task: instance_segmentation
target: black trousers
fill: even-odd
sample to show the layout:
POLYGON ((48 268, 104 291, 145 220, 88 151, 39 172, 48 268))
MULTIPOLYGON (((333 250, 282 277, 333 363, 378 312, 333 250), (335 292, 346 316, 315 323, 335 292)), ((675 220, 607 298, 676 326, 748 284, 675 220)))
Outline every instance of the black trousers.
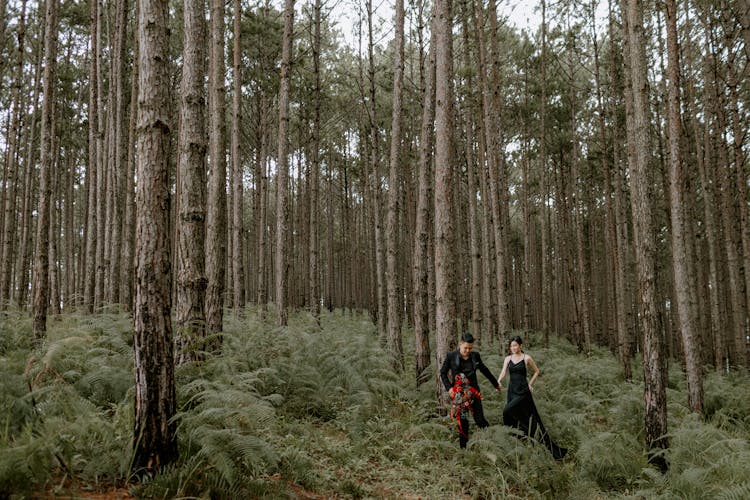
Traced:
MULTIPOLYGON (((485 418, 483 412, 482 402, 479 398, 475 398, 472 403, 473 416, 475 423, 478 428, 485 428, 489 426, 489 424, 485 418)), ((465 430, 465 435, 459 434, 459 440, 460 448, 466 448, 469 435, 469 423, 467 418, 461 417, 461 428, 465 430)))

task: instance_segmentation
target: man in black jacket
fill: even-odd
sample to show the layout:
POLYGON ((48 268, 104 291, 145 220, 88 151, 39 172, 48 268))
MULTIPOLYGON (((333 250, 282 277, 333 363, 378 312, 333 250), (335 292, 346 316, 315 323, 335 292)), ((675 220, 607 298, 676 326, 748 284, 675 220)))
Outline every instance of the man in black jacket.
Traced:
MULTIPOLYGON (((441 380, 452 399, 454 390, 451 380, 455 378, 457 374, 463 373, 469 381, 471 387, 479 391, 477 376, 477 370, 482 373, 499 392, 500 390, 497 378, 493 376, 490 370, 484 365, 478 352, 473 352, 474 338, 471 333, 465 333, 461 338, 458 351, 448 352, 440 371, 441 380), (447 377, 450 370, 451 378, 447 377)), ((480 397, 475 397, 471 404, 471 410, 477 427, 482 428, 490 426, 483 414, 483 409, 480 397)), ((459 433, 460 448, 465 448, 468 440, 468 421, 462 419, 461 426, 467 431, 459 433)))

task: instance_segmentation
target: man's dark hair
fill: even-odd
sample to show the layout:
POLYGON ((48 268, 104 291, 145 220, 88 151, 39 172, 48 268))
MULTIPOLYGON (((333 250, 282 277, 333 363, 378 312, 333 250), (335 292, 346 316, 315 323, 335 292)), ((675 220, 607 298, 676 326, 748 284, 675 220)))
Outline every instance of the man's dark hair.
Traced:
POLYGON ((461 342, 470 343, 474 343, 475 341, 474 337, 473 336, 470 332, 465 332, 461 337, 461 342))

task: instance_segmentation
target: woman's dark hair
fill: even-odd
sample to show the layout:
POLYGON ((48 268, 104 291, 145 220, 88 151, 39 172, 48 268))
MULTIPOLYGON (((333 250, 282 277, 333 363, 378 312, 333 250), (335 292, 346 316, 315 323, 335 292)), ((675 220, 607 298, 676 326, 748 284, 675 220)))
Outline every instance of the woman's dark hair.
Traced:
POLYGON ((509 344, 514 341, 520 345, 524 344, 521 338, 522 337, 515 335, 517 336, 514 336, 510 337, 509 342, 509 344))

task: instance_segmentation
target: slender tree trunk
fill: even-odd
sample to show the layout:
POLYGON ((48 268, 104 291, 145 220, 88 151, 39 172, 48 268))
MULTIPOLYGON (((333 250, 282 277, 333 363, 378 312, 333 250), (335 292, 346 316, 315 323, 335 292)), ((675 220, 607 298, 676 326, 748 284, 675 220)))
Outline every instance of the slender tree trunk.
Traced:
MULTIPOLYGON (((570 128, 573 144, 571 144, 571 209, 575 234, 575 254, 571 259, 571 267, 576 267, 570 278, 577 292, 574 299, 576 303, 576 323, 578 327, 577 332, 579 343, 579 349, 588 354, 590 352, 592 343, 590 301, 590 282, 588 261, 585 254, 585 247, 583 224, 582 194, 587 184, 580 171, 582 166, 579 149, 579 140, 576 133, 578 101, 575 91, 574 81, 569 81, 571 116, 570 128)), ((572 61, 569 70, 571 78, 575 75, 572 61)))
MULTIPOLYGON (((631 293, 627 285, 627 265, 629 254, 628 223, 626 203, 627 196, 625 190, 621 164, 622 147, 615 140, 613 144, 612 181, 614 212, 614 224, 616 253, 615 269, 616 302, 618 322, 617 331, 618 352, 623 368, 625 380, 632 380, 632 367, 631 363, 633 338, 631 331, 629 314, 631 301, 631 293)), ((613 64, 610 67, 610 78, 615 88, 614 93, 619 96, 627 95, 622 82, 621 73, 615 69, 617 65, 613 64)), ((627 124, 620 114, 615 114, 614 121, 615 134, 624 132, 628 138, 628 152, 626 156, 630 154, 632 140, 629 135, 627 124)), ((609 10, 609 27, 610 39, 615 37, 614 15, 611 0, 608 4, 609 10)), ((622 61, 621 55, 613 43, 610 48, 610 56, 613 61, 622 61)), ((630 98, 625 98, 625 105, 627 111, 632 107, 630 98)), ((616 107, 613 101, 612 108, 616 107)))
POLYGON ((55 158, 51 161, 55 168, 50 180, 51 184, 49 234, 49 312, 54 315, 59 315, 61 312, 61 304, 59 260, 59 253, 60 213, 59 206, 62 198, 60 192, 60 176, 61 172, 60 163, 60 155, 59 132, 57 128, 56 118, 53 112, 52 130, 54 130, 54 136, 52 140, 52 148, 55 153, 55 158))
MULTIPOLYGON (((36 160, 35 154, 36 150, 37 121, 39 105, 40 89, 43 61, 43 44, 37 44, 34 69, 32 107, 31 119, 28 127, 30 131, 26 145, 26 151, 30 151, 24 162, 23 201, 21 224, 22 232, 16 267, 15 301, 19 308, 24 308, 28 299, 29 269, 32 256, 32 243, 33 225, 32 208, 37 203, 34 176, 34 167, 36 160)), ((40 6, 38 11, 42 12, 44 6, 40 6)))
POLYGON ((686 246, 686 222, 684 217, 685 185, 682 161, 682 120, 681 113, 679 48, 677 38, 676 9, 675 0, 664 0, 667 37, 667 50, 669 61, 668 75, 669 81, 668 105, 669 109, 669 177, 670 181, 669 200, 671 207, 672 243, 672 253, 674 284, 677 302, 677 309, 684 353, 688 387, 688 403, 692 411, 702 414, 703 402, 702 367, 698 349, 695 314, 696 301, 694 295, 694 285, 690 280, 688 257, 686 246))
POLYGON ((388 210, 386 236, 387 268, 387 305, 388 309, 387 328, 387 343, 392 365, 397 372, 402 372, 404 368, 403 350, 401 333, 402 309, 402 301, 399 284, 398 264, 399 260, 398 243, 398 233, 400 209, 399 204, 400 186, 399 177, 401 150, 401 134, 403 97, 404 47, 404 9, 403 0, 396 0, 395 8, 394 75, 394 82, 392 102, 392 117, 388 196, 388 210))
POLYGON ((97 214, 96 209, 98 196, 97 190, 99 162, 97 146, 99 102, 98 94, 99 58, 95 56, 99 51, 99 29, 98 16, 99 0, 91 0, 90 15, 90 51, 89 92, 89 107, 88 111, 89 123, 89 149, 88 163, 86 171, 88 196, 88 209, 86 227, 86 261, 84 292, 84 303, 89 313, 93 312, 95 299, 95 290, 97 259, 96 249, 97 233, 97 214))
POLYGON ((650 455, 650 460, 664 471, 669 466, 661 452, 668 448, 667 427, 666 385, 663 352, 656 297, 655 268, 656 245, 654 240, 650 189, 651 184, 649 125, 649 104, 645 44, 643 36, 643 17, 640 0, 625 0, 627 19, 631 96, 633 103, 632 123, 635 153, 630 164, 630 175, 632 187, 631 208, 633 214, 636 256, 640 297, 640 323, 643 334, 643 357, 645 392, 645 436, 650 455))
POLYGON ((452 216, 453 198, 453 108, 452 85, 453 78, 452 55, 452 0, 436 0, 433 27, 435 31, 436 90, 435 121, 435 189, 434 193, 435 215, 435 274, 436 318, 436 381, 439 395, 443 390, 438 371, 456 338, 455 309, 455 299, 453 291, 454 273, 453 248, 453 220, 452 216))
POLYGON ((42 116, 40 140, 41 144, 40 153, 40 180, 38 214, 33 287, 34 293, 34 307, 33 332, 35 342, 40 342, 46 335, 46 323, 49 300, 49 237, 52 197, 52 178, 54 166, 54 128, 57 44, 58 0, 47 0, 45 12, 44 62, 43 79, 43 95, 42 116))
POLYGON ((321 107, 321 86, 320 63, 321 39, 321 0, 314 0, 313 62, 315 85, 313 98, 314 102, 314 112, 312 153, 310 205, 309 213, 310 219, 309 246, 309 267, 308 271, 310 303, 312 313, 318 326, 320 326, 320 315, 321 311, 320 294, 319 262, 320 256, 319 233, 319 190, 321 107))
POLYGON ((385 278, 385 269, 383 242, 381 208, 381 179, 379 169, 380 158, 378 122, 377 117, 377 104, 375 90, 374 34, 372 25, 373 9, 372 0, 367 0, 368 20, 368 40, 370 99, 370 136, 372 152, 370 158, 371 164, 370 173, 372 177, 373 211, 375 246, 377 295, 377 326, 378 334, 381 345, 385 345, 387 341, 387 298, 385 278))
POLYGON ((540 57, 541 81, 540 126, 540 148, 539 156, 542 184, 541 227, 541 285, 542 329, 545 348, 549 345, 549 333, 551 325, 550 321, 552 309, 551 297, 553 268, 550 261, 549 243, 550 239, 550 226, 548 201, 549 197, 549 187, 547 143, 547 107, 548 103, 547 92, 547 33, 546 0, 541 0, 542 19, 541 34, 541 53, 540 57))
MULTIPOLYGON (((523 302, 522 309, 522 323, 524 330, 532 329, 532 290, 531 273, 534 227, 532 223, 531 204, 529 161, 530 152, 529 147, 530 134, 528 120, 524 116, 523 123, 523 129, 522 170, 522 201, 523 233, 523 258, 521 270, 521 297, 523 302)), ((529 65, 527 60, 524 64, 524 75, 523 92, 524 98, 523 105, 525 109, 529 107, 529 65)))
POLYGON ((257 301, 260 307, 259 311, 260 319, 264 318, 267 310, 268 296, 267 287, 268 279, 266 266, 267 246, 268 239, 267 222, 268 205, 267 154, 266 150, 267 140, 264 113, 262 113, 261 120, 261 126, 262 134, 259 159, 261 172, 259 183, 260 197, 259 203, 258 246, 258 258, 257 262, 258 284, 258 292, 257 301))
MULTIPOLYGON (((223 312, 226 268, 227 240, 226 236, 227 222, 227 199, 226 184, 227 180, 225 130, 225 94, 224 29, 225 25, 224 14, 225 1, 221 0, 211 0, 209 64, 209 169, 209 185, 206 227, 206 276, 208 281, 206 293, 205 309, 207 326, 210 334, 217 334, 223 330, 223 312)), ((208 348, 219 348, 220 340, 208 348)))
POLYGON ((429 282, 428 278, 429 260, 428 251, 430 223, 431 166, 432 160, 433 138, 432 130, 434 121, 435 75, 435 32, 432 28, 430 46, 422 95, 422 116, 420 134, 417 209, 415 225, 414 242, 413 276, 414 302, 415 355, 416 382, 418 386, 427 381, 426 370, 430 363, 429 324, 429 282))
POLYGON ((277 227, 275 264, 276 268, 276 304, 278 317, 277 322, 279 326, 286 326, 288 321, 287 301, 288 285, 288 262, 286 252, 286 241, 287 237, 289 212, 288 193, 289 172, 288 157, 289 111, 293 41, 293 30, 294 0, 285 0, 284 15, 284 31, 283 35, 279 103, 278 157, 276 226, 277 227))
POLYGON ((241 81, 242 76, 240 67, 241 59, 240 35, 241 31, 240 27, 241 9, 240 0, 233 0, 233 79, 232 112, 231 147, 232 169, 234 173, 233 200, 233 252, 234 256, 233 273, 234 306, 237 311, 241 311, 245 304, 245 269, 243 264, 244 248, 243 240, 244 230, 244 207, 243 170, 240 147, 241 103, 242 92, 241 81))
MULTIPOLYGON (((2 265, 0 272, 0 310, 5 309, 11 301, 11 286, 12 276, 17 225, 16 208, 20 168, 20 162, 17 157, 18 145, 21 140, 21 122, 23 115, 21 108, 21 100, 24 75, 23 71, 24 63, 26 24, 26 0, 22 0, 17 29, 16 69, 14 80, 12 103, 12 119, 7 140, 8 144, 7 153, 6 168, 9 174, 4 193, 5 197, 2 240, 3 244, 0 255, 0 261, 2 265)), ((1 14, 5 16, 4 5, 1 14)))
MULTIPOLYGON (((477 197, 476 161, 474 157, 475 127, 473 115, 475 111, 474 104, 475 100, 472 94, 464 110, 464 118, 466 130, 466 155, 467 167, 468 201, 469 249, 471 264, 471 282, 470 286, 471 310, 470 329, 474 337, 478 339, 482 339, 482 253, 480 248, 477 197)), ((472 67, 470 40, 470 22, 473 12, 473 6, 471 1, 463 1, 464 10, 463 15, 462 32, 464 43, 464 50, 465 66, 467 70, 472 67)), ((473 89, 473 82, 470 71, 467 71, 467 89, 473 89)))
MULTIPOLYGON (((493 232, 496 279, 496 317, 498 332, 501 336, 507 334, 510 330, 510 321, 508 315, 508 304, 506 292, 506 257, 502 223, 501 206, 504 198, 499 171, 502 162, 499 141, 499 133, 495 117, 492 91, 487 75, 487 51, 483 36, 479 36, 479 66, 480 81, 483 97, 482 101, 485 141, 487 168, 489 172, 489 190, 493 232)), ((477 3, 477 33, 482 33, 484 29, 484 17, 482 3, 477 3)), ((491 29, 493 24, 495 3, 491 0, 488 7, 491 29)), ((497 72, 493 68, 491 76, 496 82, 497 72)), ((492 50, 492 56, 496 56, 496 50, 492 50)))
POLYGON ((112 139, 113 151, 109 152, 112 159, 113 199, 110 258, 109 294, 108 298, 109 302, 115 304, 121 302, 120 294, 121 290, 119 279, 121 275, 123 232, 122 220, 124 211, 123 207, 125 195, 126 173, 124 165, 127 160, 125 146, 125 127, 126 107, 124 89, 126 75, 125 70, 128 0, 117 0, 116 5, 115 39, 113 69, 115 105, 113 111, 112 123, 113 141, 112 139))
POLYGON ((175 355, 179 364, 200 358, 199 352, 205 347, 201 344, 206 334, 205 297, 207 283, 205 272, 205 254, 203 245, 195 243, 205 241, 206 205, 206 185, 205 170, 206 160, 205 115, 206 101, 204 87, 206 58, 204 49, 206 26, 204 0, 184 0, 184 38, 180 109, 179 153, 177 194, 178 202, 177 236, 176 297, 175 315, 176 331, 175 355))
POLYGON ((96 20, 97 26, 96 32, 97 38, 96 51, 91 56, 97 59, 96 69, 97 73, 96 81, 97 89, 97 120, 95 134, 96 155, 97 163, 95 209, 96 238, 94 243, 96 258, 94 294, 94 307, 100 307, 104 305, 105 272, 107 264, 105 260, 106 222, 105 215, 106 201, 107 171, 105 144, 105 133, 104 128, 106 116, 104 102, 104 98, 103 57, 102 36, 104 12, 101 0, 97 0, 99 3, 96 20))
MULTIPOLYGON (((131 91, 130 114, 128 132, 128 148, 125 166, 126 170, 126 181, 124 199, 125 212, 123 226, 123 245, 120 280, 121 284, 121 302, 127 311, 133 309, 134 270, 135 224, 136 213, 135 200, 135 174, 136 160, 135 155, 138 87, 139 81, 137 64, 135 64, 131 76, 131 91)), ((138 37, 134 39, 134 61, 137 61, 139 56, 138 37)), ((139 6, 136 1, 136 12, 139 6)))

